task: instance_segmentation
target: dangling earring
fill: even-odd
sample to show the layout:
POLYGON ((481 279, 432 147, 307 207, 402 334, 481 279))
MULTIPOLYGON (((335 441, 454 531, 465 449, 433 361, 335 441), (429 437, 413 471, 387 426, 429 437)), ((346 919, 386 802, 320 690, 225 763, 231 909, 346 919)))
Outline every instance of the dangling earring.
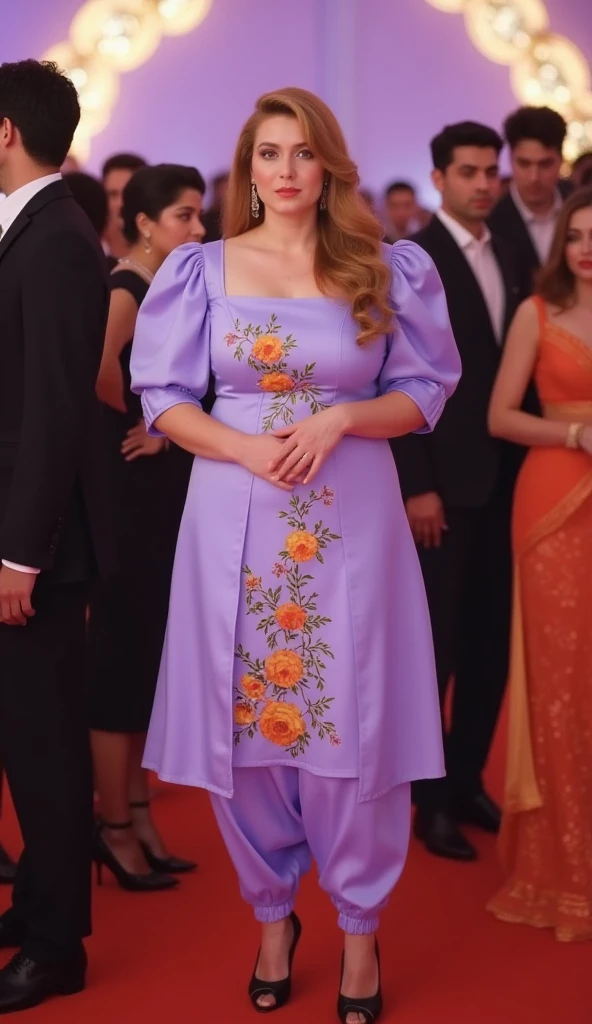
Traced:
POLYGON ((260 203, 255 182, 253 181, 251 185, 251 211, 254 218, 258 220, 260 213, 260 203))
POLYGON ((328 180, 324 181, 320 199, 319 208, 321 211, 326 212, 328 207, 327 208, 328 185, 329 185, 328 180))
POLYGON ((149 234, 144 235, 143 245, 144 251, 147 255, 151 254, 152 250, 151 239, 151 235, 149 234))

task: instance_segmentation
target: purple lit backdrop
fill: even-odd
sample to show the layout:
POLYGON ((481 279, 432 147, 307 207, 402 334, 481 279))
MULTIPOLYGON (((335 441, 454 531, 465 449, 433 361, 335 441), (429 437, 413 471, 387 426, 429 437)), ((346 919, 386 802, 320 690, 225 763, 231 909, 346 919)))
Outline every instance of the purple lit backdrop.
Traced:
MULTIPOLYGON (((365 184, 378 190, 393 176, 411 177, 430 200, 428 140, 446 121, 473 118, 499 127, 506 112, 517 104, 509 85, 508 68, 491 63, 474 48, 466 34, 461 16, 442 13, 419 0, 299 0, 297 5, 266 0, 214 0, 212 11, 198 29, 186 37, 166 39, 152 59, 141 68, 122 77, 121 97, 108 127, 93 143, 90 167, 96 171, 107 154, 122 148, 138 150, 151 159, 196 163, 207 176, 228 165, 239 128, 260 93, 285 84, 296 84, 316 91, 331 103, 342 122, 365 184)), ((0 61, 39 55, 50 46, 65 38, 72 18, 82 0, 18 0, 1 13, 0 61)), ((592 23, 589 0, 546 0, 553 30, 575 40, 592 63, 592 23)))

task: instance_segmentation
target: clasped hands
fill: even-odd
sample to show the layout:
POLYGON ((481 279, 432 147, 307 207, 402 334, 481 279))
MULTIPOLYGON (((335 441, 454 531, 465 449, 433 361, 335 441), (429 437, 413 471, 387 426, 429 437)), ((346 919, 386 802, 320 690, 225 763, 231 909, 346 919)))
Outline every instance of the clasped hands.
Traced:
POLYGON ((347 430, 343 407, 335 406, 301 420, 295 424, 285 426, 265 434, 255 435, 247 438, 240 461, 245 468, 255 475, 286 491, 292 491, 295 485, 311 483, 327 458, 341 440, 347 430))

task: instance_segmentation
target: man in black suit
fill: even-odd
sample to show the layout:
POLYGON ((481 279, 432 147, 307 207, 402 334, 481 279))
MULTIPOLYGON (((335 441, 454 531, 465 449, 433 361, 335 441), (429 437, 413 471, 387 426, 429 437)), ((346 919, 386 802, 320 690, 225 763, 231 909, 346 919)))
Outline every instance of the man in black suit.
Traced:
POLYGON ((455 680, 452 722, 445 742, 447 779, 419 782, 413 791, 417 807, 416 832, 432 853, 461 860, 475 859, 476 852, 457 826, 461 821, 495 832, 499 827, 499 810, 483 790, 482 777, 507 677, 511 591, 510 512, 515 467, 502 443, 487 434, 487 411, 506 332, 524 291, 510 251, 490 233, 485 223, 500 189, 498 159, 503 143, 495 130, 469 122, 448 127, 432 141, 433 181, 442 196, 442 206, 429 225, 414 238, 434 259, 446 292, 450 316, 463 367, 462 379, 433 434, 416 434, 392 442, 409 519, 418 547, 432 619, 438 679, 442 705, 452 676, 455 680))
POLYGON ((98 570, 109 571, 112 554, 98 406, 94 389, 102 352, 108 302, 106 266, 96 233, 59 174, 81 114, 74 85, 53 64, 25 61, 0 65, 0 188, 6 195, 0 206, 0 759, 5 768, 24 842, 11 908, 0 920, 0 947, 22 947, 0 974, 0 1014, 33 1006, 54 994, 70 994, 85 987, 86 958, 82 938, 90 933, 90 877, 92 845, 92 778, 83 672, 87 581, 98 570))
POLYGON ((493 233, 513 247, 517 258, 527 273, 531 291, 536 271, 548 258, 566 188, 560 180, 562 161, 562 151, 567 129, 566 122, 560 114, 550 108, 522 107, 508 117, 504 125, 505 138, 511 152, 512 180, 508 194, 497 204, 490 217, 489 224, 493 233))

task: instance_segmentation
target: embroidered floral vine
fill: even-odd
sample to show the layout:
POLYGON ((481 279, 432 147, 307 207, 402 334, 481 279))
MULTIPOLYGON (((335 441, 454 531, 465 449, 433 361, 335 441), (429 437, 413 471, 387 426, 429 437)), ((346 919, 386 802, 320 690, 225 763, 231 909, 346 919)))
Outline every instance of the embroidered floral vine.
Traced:
POLYGON ((235 320, 235 330, 227 334, 224 339, 227 346, 234 349, 234 358, 241 362, 246 358, 249 366, 259 374, 258 387, 264 392, 272 396, 272 400, 263 422, 263 431, 273 430, 278 420, 285 424, 292 424, 297 402, 301 400, 309 404, 312 415, 327 407, 319 400, 323 390, 314 383, 315 362, 307 364, 303 370, 289 369, 289 355, 297 346, 297 341, 291 333, 284 340, 278 336, 281 328, 274 313, 265 327, 249 323, 244 329, 239 320, 235 320))
POLYGON ((289 510, 277 513, 290 529, 285 539, 285 545, 271 571, 280 583, 276 586, 264 587, 263 580, 247 565, 243 569, 248 614, 259 618, 257 629, 265 640, 268 654, 256 657, 239 645, 234 653, 245 670, 235 691, 235 745, 259 732, 269 741, 284 748, 294 759, 304 753, 310 741, 312 731, 336 747, 341 742, 333 722, 326 718, 335 697, 324 695, 326 658, 335 658, 330 646, 323 638, 322 630, 332 619, 321 614, 317 606, 318 593, 313 590, 315 577, 309 562, 324 563, 323 552, 339 535, 331 533, 320 518, 310 530, 306 523, 316 504, 332 505, 334 494, 330 488, 324 486, 320 492, 311 491, 308 500, 292 495, 289 510))

